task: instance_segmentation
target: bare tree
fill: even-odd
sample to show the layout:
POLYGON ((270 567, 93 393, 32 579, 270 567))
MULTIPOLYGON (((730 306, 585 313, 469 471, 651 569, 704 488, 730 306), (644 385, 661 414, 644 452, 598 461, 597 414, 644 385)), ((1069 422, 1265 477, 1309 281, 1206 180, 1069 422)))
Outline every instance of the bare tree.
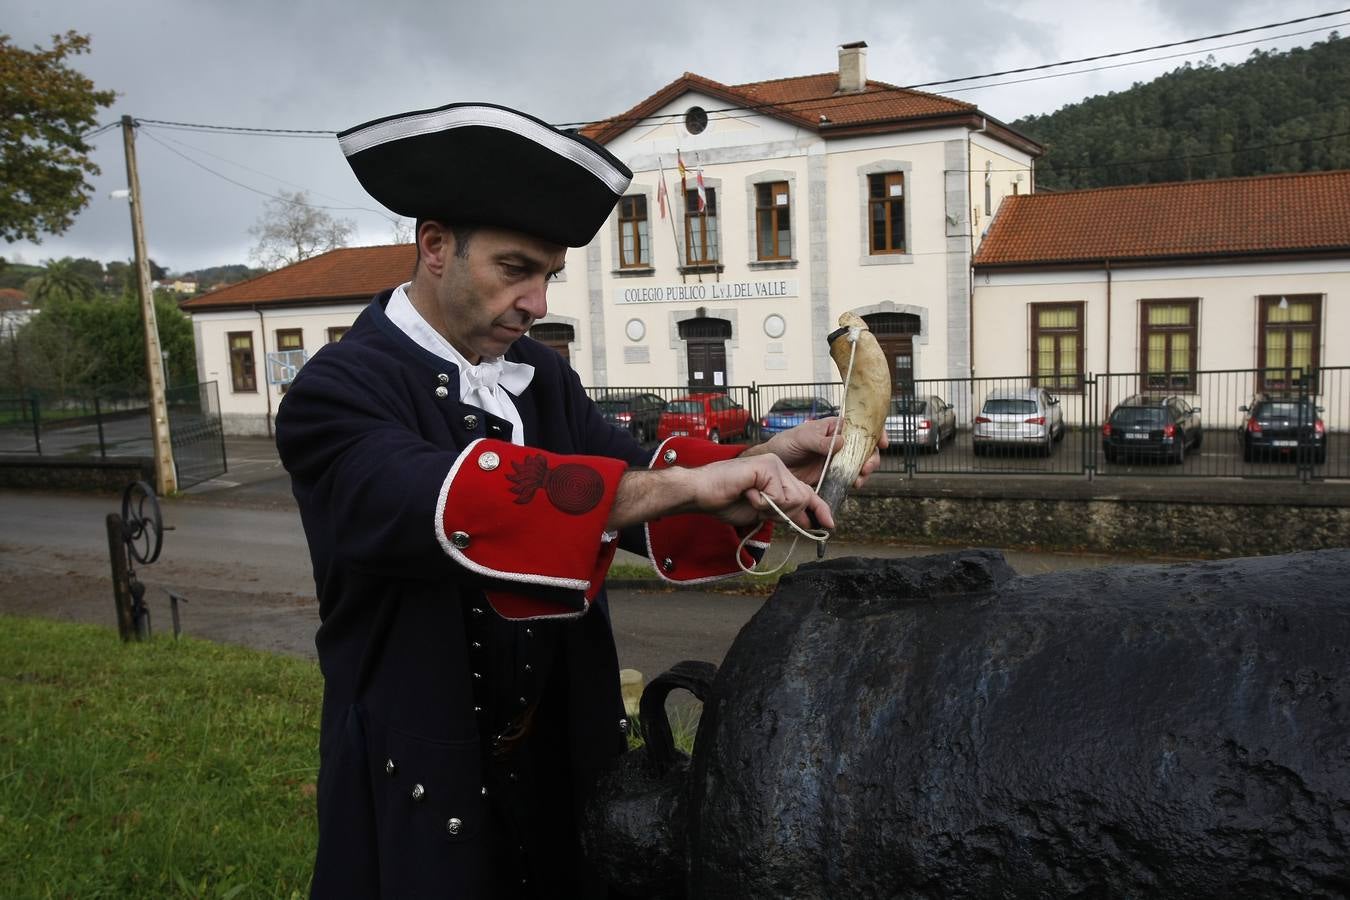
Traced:
POLYGON ((266 202, 263 213, 248 233, 258 240, 250 254, 251 258, 267 269, 274 269, 293 264, 309 257, 344 246, 355 229, 355 223, 347 219, 337 219, 310 203, 306 192, 300 191, 292 193, 282 190, 278 198, 266 202))
POLYGON ((403 244, 412 243, 414 239, 414 223, 412 219, 400 217, 395 219, 390 219, 390 225, 394 244, 403 244))

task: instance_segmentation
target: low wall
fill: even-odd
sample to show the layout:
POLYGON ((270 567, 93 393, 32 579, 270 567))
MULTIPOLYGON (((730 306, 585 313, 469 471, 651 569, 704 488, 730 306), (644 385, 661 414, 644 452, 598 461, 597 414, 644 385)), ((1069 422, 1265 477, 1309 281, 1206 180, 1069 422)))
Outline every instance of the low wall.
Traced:
POLYGON ((30 456, 10 459, 0 459, 0 487, 45 490, 87 490, 120 492, 130 483, 140 480, 154 482, 154 459, 121 457, 107 460, 85 459, 61 459, 30 456))
POLYGON ((1350 546, 1350 485, 1339 483, 1275 483, 1232 480, 1197 483, 1158 479, 1163 484, 1124 484, 1058 479, 913 479, 874 477, 865 489, 848 498, 838 515, 839 539, 861 541, 893 540, 908 543, 1207 558, 1270 554, 1350 546))

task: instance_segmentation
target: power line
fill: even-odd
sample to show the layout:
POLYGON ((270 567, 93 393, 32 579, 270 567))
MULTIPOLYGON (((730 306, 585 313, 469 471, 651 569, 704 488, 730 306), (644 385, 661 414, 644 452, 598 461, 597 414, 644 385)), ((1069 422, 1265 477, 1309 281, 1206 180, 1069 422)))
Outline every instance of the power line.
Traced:
POLYGON ((333 130, 275 128, 250 127, 246 126, 229 126, 150 119, 137 119, 137 123, 142 123, 189 130, 226 132, 240 134, 270 135, 304 137, 322 137, 326 138, 334 136, 337 132, 333 130))
POLYGON ((217 171, 171 147, 151 133, 146 131, 145 136, 173 154, 219 178, 231 184, 249 191, 274 200, 291 205, 298 205, 313 209, 341 211, 360 211, 376 213, 388 219, 388 214, 381 211, 366 207, 343 207, 304 203, 276 195, 236 180, 217 171))

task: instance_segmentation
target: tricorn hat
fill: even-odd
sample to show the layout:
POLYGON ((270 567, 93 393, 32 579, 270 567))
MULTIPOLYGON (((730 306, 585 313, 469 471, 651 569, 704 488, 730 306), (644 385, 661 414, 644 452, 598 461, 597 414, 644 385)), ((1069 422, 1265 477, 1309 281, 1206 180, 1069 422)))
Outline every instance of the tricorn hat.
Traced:
POLYGON ((457 103, 430 110, 417 111, 378 119, 339 133, 339 143, 360 183, 372 197, 399 215, 462 225, 485 225, 511 229, 565 246, 580 247, 591 241, 632 179, 632 172, 602 146, 576 133, 561 130, 529 115, 495 104, 457 103))

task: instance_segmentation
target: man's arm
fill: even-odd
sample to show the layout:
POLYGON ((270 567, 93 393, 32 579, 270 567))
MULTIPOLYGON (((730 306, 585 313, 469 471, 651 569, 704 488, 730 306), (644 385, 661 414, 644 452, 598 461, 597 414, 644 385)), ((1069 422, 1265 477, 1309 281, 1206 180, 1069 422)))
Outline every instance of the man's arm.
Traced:
MULTIPOLYGON (((814 487, 818 482, 832 444, 837 448, 843 441, 839 430, 841 421, 837 416, 810 421, 775 435, 767 442, 753 446, 745 451, 743 457, 771 454, 778 457, 798 479, 814 487)), ((864 465, 853 487, 860 488, 881 463, 879 450, 889 445, 884 431, 880 436, 878 446, 864 465)))

